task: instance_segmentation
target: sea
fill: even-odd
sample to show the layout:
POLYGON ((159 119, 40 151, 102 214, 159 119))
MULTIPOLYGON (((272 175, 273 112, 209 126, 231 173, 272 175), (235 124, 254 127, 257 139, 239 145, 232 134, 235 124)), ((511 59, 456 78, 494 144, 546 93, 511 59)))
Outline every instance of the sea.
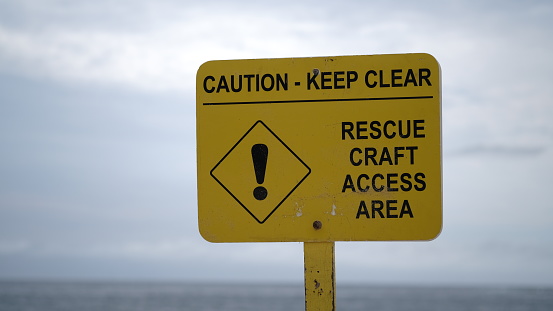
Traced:
MULTIPOLYGON (((25 281, 0 281, 0 311, 171 311, 175 310, 208 311, 282 311, 305 310, 303 284, 234 284, 159 282, 113 282, 25 281)), ((336 310, 399 311, 405 310, 414 311, 438 310, 443 311, 524 311, 553 311, 553 288, 484 286, 480 287, 361 285, 343 285, 337 284, 336 310)))

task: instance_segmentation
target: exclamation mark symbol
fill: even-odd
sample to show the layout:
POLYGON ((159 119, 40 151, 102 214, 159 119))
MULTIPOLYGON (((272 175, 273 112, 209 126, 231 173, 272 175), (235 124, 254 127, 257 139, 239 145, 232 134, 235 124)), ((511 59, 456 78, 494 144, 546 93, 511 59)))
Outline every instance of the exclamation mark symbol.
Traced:
MULTIPOLYGON (((262 185, 264 182, 266 169, 268 156, 268 147, 264 144, 254 144, 251 149, 252 157, 257 184, 262 185)), ((254 189, 253 193, 254 197, 258 200, 263 200, 267 197, 268 193, 267 189, 263 186, 259 186, 254 189)))

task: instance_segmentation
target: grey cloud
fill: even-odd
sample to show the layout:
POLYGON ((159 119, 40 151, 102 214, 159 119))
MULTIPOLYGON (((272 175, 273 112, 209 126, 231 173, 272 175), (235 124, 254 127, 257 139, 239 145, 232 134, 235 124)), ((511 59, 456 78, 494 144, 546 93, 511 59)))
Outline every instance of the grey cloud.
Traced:
POLYGON ((459 156, 476 156, 485 155, 496 156, 519 157, 527 157, 536 156, 541 154, 545 152, 548 148, 541 146, 520 146, 514 145, 510 146, 506 145, 474 145, 455 151, 448 152, 446 155, 459 156))
MULTIPOLYGON (((420 282, 433 274, 435 281, 453 280, 461 274, 451 270, 468 271, 475 275, 466 281, 478 281, 480 272, 499 267, 493 262, 516 252, 527 252, 530 258, 551 259, 551 233, 544 229, 539 242, 530 250, 495 241, 511 241, 526 233, 539 222, 542 228, 550 228, 550 205, 546 194, 551 170, 548 155, 551 151, 551 113, 549 79, 553 5, 548 1, 397 1, 392 4, 381 1, 306 1, 286 0, 267 4, 262 1, 37 1, 0 1, 0 237, 0 277, 166 277, 241 280, 271 269, 263 279, 302 279, 301 249, 258 244, 240 245, 209 244, 198 237, 195 191, 194 73, 202 62, 212 59, 422 52, 430 52, 442 63, 444 156, 456 157, 444 165, 444 233, 435 241, 404 250, 402 244, 372 244, 365 253, 338 248, 337 256, 347 262, 338 278, 363 281, 377 270, 383 280, 420 282), (492 240, 498 251, 485 245, 486 257, 469 247, 432 249, 433 244, 457 247, 454 239, 472 242, 475 238, 471 225, 477 221, 487 225, 477 238, 485 239, 503 223, 515 231, 504 231, 492 240), (191 236, 199 256, 180 263, 191 250, 187 241, 191 236), (525 183, 511 183, 508 178, 515 173, 527 177, 525 183), (377 264, 367 268, 367 260, 379 255, 377 264), (274 249, 279 255, 264 263, 274 249), (410 265, 399 272, 407 259, 410 265)), ((499 276, 515 266, 512 262, 497 269, 499 276)), ((503 279, 517 284, 517 277, 511 275, 503 279)), ((550 271, 540 279, 552 280, 550 271)), ((540 263, 535 270, 552 267, 540 263)))

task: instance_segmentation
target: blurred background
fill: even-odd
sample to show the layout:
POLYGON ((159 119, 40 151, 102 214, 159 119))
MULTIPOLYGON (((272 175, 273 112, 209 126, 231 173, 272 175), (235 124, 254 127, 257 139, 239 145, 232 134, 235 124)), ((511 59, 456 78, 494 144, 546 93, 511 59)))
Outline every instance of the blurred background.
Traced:
POLYGON ((549 1, 263 1, 218 1, 124 0, 118 1, 0 0, 0 279, 109 280, 156 280, 232 282, 303 282, 303 249, 301 243, 212 244, 203 240, 197 230, 195 127, 195 74, 200 65, 207 60, 354 55, 423 52, 432 54, 442 65, 442 88, 444 224, 442 234, 432 242, 337 242, 336 247, 337 283, 553 286, 553 76, 553 3, 549 1))

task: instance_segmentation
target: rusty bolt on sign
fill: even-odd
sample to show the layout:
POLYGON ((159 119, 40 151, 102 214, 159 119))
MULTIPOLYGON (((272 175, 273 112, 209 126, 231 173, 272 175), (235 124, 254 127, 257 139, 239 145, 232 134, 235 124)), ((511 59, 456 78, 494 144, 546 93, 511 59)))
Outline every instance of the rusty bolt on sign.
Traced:
POLYGON ((322 227, 322 222, 317 220, 318 221, 314 221, 313 224, 313 228, 317 230, 321 229, 322 227))

